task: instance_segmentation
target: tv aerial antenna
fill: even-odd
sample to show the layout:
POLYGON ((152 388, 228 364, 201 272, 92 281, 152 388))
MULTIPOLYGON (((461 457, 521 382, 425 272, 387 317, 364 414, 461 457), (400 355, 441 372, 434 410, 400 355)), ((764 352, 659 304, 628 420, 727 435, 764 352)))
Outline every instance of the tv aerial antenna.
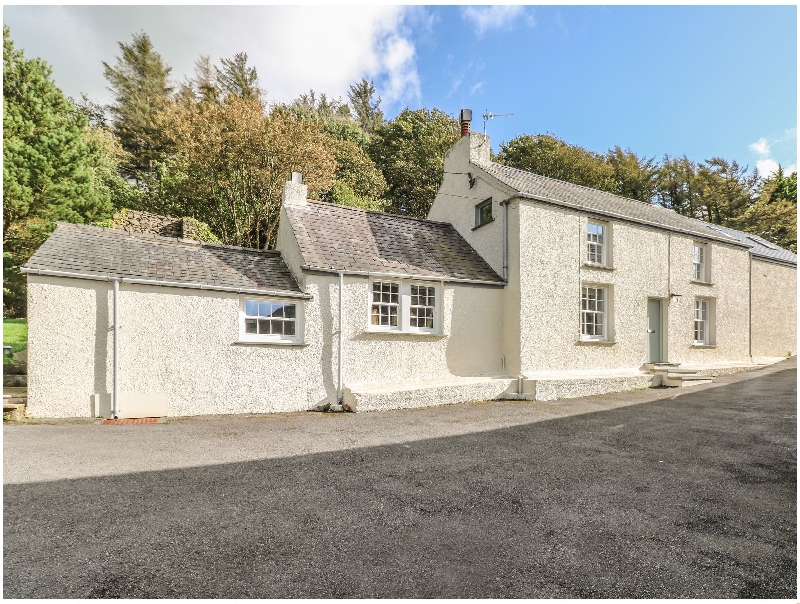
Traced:
POLYGON ((497 117, 501 117, 514 116, 514 113, 509 113, 497 114, 492 112, 487 109, 482 116, 483 118, 483 134, 486 135, 486 124, 488 120, 493 119, 497 117))

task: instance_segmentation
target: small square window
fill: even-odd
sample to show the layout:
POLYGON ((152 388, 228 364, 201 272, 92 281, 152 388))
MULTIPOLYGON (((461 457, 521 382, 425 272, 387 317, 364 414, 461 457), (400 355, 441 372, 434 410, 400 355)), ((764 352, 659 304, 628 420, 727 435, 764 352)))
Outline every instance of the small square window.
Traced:
POLYGON ((475 228, 479 227, 493 221, 492 210, 492 199, 490 198, 475 206, 475 228))
POLYGON ((240 326, 240 339, 249 341, 278 342, 296 342, 298 333, 298 315, 296 303, 273 300, 255 300, 249 299, 243 301, 240 326))

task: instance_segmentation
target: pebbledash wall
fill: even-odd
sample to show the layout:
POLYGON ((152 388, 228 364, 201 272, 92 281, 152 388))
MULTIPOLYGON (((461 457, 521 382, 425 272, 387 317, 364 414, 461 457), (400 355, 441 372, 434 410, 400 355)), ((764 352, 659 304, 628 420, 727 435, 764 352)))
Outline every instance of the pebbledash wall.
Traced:
MULTIPOLYGON (((503 228, 507 219, 508 283, 503 293, 504 323, 502 344, 509 374, 567 370, 640 369, 648 359, 647 298, 661 299, 664 317, 664 359, 681 363, 750 362, 750 324, 749 249, 695 237, 516 197, 516 190, 486 174, 476 163, 489 162, 488 139, 478 133, 462 137, 446 154, 443 180, 428 219, 449 221, 500 275, 503 271, 503 228), (581 284, 608 286, 611 297, 609 342, 585 342, 580 339, 581 284), (589 267, 585 262, 587 221, 591 219, 610 225, 612 260, 610 268, 589 267), (697 297, 712 301, 712 341, 703 347, 694 343, 694 304, 697 297), (711 251, 709 283, 692 281, 693 242, 705 242, 711 251), (475 205, 491 198, 493 221, 475 229, 475 205), (502 202, 508 201, 507 217, 502 202)), ((795 350, 796 268, 772 265, 754 276, 753 356, 778 357, 795 350), (777 323, 791 327, 783 330, 777 323)))
POLYGON ((797 334, 796 330, 797 302, 797 295, 786 295, 786 292, 797 292, 797 267, 754 259, 751 267, 753 308, 752 325, 752 353, 754 357, 775 357, 797 354, 797 334))
MULTIPOLYGON (((227 413, 260 413, 308 410, 324 402, 336 403, 338 372, 338 276, 304 274, 302 287, 313 299, 303 301, 303 345, 239 344, 239 294, 128 284, 120 285, 120 392, 166 392, 169 416, 227 413)), ((500 288, 444 284, 441 335, 382 334, 368 332, 369 279, 347 275, 344 280, 344 331, 343 376, 345 385, 418 379, 500 374, 500 288)), ((92 417, 92 393, 110 393, 113 381, 112 286, 107 282, 29 275, 29 314, 37 319, 30 322, 28 412, 35 417, 92 417)))
POLYGON ((672 362, 691 363, 711 363, 723 361, 749 361, 748 342, 748 253, 746 249, 712 242, 708 244, 712 250, 710 285, 692 282, 692 255, 694 238, 618 221, 609 222, 613 259, 610 267, 599 268, 585 264, 588 216, 536 202, 522 201, 517 204, 520 217, 521 324, 520 328, 522 372, 548 371, 557 366, 561 370, 639 368, 648 360, 647 306, 649 297, 662 300, 662 312, 666 314, 666 358, 672 362), (609 294, 608 341, 580 341, 580 299, 582 285, 605 286, 609 294), (712 300, 712 315, 717 319, 709 346, 694 345, 694 303, 697 296, 712 300), (724 275, 742 275, 746 278, 732 279, 724 275))

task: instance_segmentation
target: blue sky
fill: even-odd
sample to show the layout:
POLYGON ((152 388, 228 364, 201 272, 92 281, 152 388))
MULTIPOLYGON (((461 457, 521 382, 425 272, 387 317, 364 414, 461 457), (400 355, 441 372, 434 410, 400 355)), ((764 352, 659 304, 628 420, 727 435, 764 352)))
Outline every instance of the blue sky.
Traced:
POLYGON ((696 160, 719 156, 768 171, 779 162, 785 167, 796 166, 797 84, 797 15, 795 6, 536 6, 186 7, 4 6, 4 23, 11 26, 13 40, 31 56, 40 56, 53 66, 56 82, 72 97, 82 92, 107 103, 101 61, 113 62, 118 41, 129 41, 134 32, 145 30, 179 79, 190 72, 199 53, 210 54, 214 61, 245 50, 258 70, 269 100, 286 101, 309 89, 344 97, 349 84, 364 76, 375 79, 388 118, 405 107, 437 107, 455 116, 462 107, 474 109, 474 129, 481 129, 484 110, 515 115, 490 121, 487 126, 494 148, 520 134, 547 132, 601 153, 616 144, 646 156, 684 155, 696 160))

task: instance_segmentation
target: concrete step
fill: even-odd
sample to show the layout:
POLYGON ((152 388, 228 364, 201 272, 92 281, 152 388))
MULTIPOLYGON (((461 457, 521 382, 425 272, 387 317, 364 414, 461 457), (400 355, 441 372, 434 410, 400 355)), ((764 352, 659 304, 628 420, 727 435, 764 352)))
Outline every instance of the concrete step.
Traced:
POLYGON ((712 377, 697 375, 675 374, 671 373, 663 377, 662 378, 662 385, 672 387, 687 387, 714 382, 712 377))
POLYGON ((20 421, 24 419, 26 403, 12 403, 4 398, 3 405, 3 417, 4 421, 20 421))
POLYGON ((504 396, 517 392, 517 378, 503 377, 455 377, 446 379, 374 384, 356 384, 346 385, 343 389, 343 403, 355 412, 382 410, 414 408, 469 402, 477 402, 504 398, 504 396))
POLYGON ((662 377, 648 373, 635 373, 624 375, 602 375, 531 378, 523 380, 523 396, 513 398, 521 398, 526 400, 549 401, 582 397, 649 388, 660 385, 662 377))

